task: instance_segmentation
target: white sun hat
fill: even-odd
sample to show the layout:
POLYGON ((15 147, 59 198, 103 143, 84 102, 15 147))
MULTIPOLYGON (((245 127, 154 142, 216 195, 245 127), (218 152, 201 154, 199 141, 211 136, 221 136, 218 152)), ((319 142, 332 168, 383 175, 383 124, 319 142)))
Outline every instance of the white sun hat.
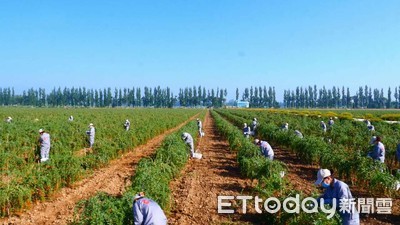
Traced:
POLYGON ((331 176, 331 174, 330 170, 326 169, 320 169, 317 173, 317 181, 313 184, 318 185, 320 185, 322 182, 324 178, 331 176))

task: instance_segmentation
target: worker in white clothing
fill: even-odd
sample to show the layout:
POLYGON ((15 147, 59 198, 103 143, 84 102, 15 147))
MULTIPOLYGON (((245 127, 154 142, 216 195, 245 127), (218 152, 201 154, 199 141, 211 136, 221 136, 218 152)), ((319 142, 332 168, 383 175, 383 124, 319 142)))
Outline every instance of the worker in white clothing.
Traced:
POLYGON ((49 160, 49 155, 51 143, 50 145, 50 135, 42 129, 39 129, 40 139, 39 137, 40 149, 40 155, 41 159, 40 160, 41 162, 45 162, 45 161, 49 160))
POLYGON ((144 192, 139 192, 141 193, 136 194, 133 201, 133 209, 134 225, 166 225, 167 223, 167 219, 163 211, 159 205, 154 201, 148 198, 146 198, 144 192))
POLYGON ((320 126, 324 133, 325 132, 327 131, 327 127, 324 121, 321 121, 320 124, 320 126))
POLYGON ((347 202, 352 201, 353 197, 349 188, 347 184, 333 177, 329 169, 320 169, 317 174, 317 180, 314 184, 318 186, 322 186, 325 190, 324 194, 317 199, 318 204, 321 203, 321 199, 323 199, 323 203, 333 206, 336 206, 336 210, 337 210, 342 219, 342 225, 359 225, 360 223, 359 218, 359 214, 354 206, 350 204, 348 206, 340 206, 340 202, 347 202), (347 210, 339 210, 343 207, 347 210))
POLYGON ((194 151, 194 142, 193 138, 189 133, 185 132, 183 132, 181 137, 190 148, 190 157, 193 157, 194 151))
POLYGON ((89 147, 92 148, 94 144, 95 136, 95 129, 93 123, 90 123, 88 127, 89 127, 89 130, 86 131, 87 136, 88 134, 89 142, 89 147))
POLYGON ((124 124, 125 129, 127 132, 130 128, 130 122, 127 118, 124 124))
POLYGON ((201 138, 203 136, 202 123, 202 122, 198 117, 197 119, 197 123, 199 135, 201 138))
POLYGON ((260 148, 262 155, 271 160, 273 160, 274 156, 274 152, 270 144, 266 141, 260 141, 259 139, 255 139, 254 143, 259 146, 260 146, 260 148))
POLYGON ((243 133, 246 138, 249 138, 251 134, 251 128, 246 124, 248 123, 244 123, 243 133))

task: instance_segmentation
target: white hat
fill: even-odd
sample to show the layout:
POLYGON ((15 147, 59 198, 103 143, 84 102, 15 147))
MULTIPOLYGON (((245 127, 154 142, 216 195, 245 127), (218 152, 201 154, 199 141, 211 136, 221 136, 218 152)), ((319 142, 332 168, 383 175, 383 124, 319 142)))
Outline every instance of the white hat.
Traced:
POLYGON ((257 119, 255 118, 252 119, 255 121, 257 121, 257 119))
POLYGON ((313 184, 318 185, 320 185, 322 182, 324 178, 331 176, 331 174, 330 170, 326 169, 320 169, 317 173, 317 181, 313 184))
POLYGON ((188 133, 187 134, 186 132, 182 133, 182 137, 181 135, 182 139, 186 139, 188 137, 188 133))
POLYGON ((254 142, 256 144, 258 144, 260 140, 259 139, 255 139, 254 142))
POLYGON ((39 133, 41 133, 45 131, 43 129, 39 129, 39 133))
POLYGON ((93 126, 93 123, 90 123, 89 126, 93 126))
POLYGON ((199 118, 195 119, 198 121, 199 121, 199 118))
POLYGON ((136 200, 140 198, 144 197, 145 193, 144 195, 144 192, 140 192, 138 193, 134 196, 134 200, 136 200))
POLYGON ((247 127, 247 123, 244 123, 244 126, 247 127))
POLYGON ((376 140, 376 136, 372 136, 370 140, 370 144, 374 144, 376 140))

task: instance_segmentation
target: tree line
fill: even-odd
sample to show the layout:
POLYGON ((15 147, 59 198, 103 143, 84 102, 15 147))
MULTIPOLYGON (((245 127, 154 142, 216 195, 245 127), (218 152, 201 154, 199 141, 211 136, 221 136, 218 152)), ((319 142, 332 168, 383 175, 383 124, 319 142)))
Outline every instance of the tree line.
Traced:
MULTIPOLYGON (((276 95, 275 88, 273 87, 268 87, 268 89, 265 85, 264 87, 258 86, 260 87, 255 87, 251 86, 250 88, 245 88, 242 94, 241 101, 248 101, 249 103, 249 107, 254 108, 268 108, 273 107, 278 108, 279 104, 276 100, 276 95)), ((240 92, 238 88, 236 90, 236 101, 238 101, 240 96, 240 92)))
MULTIPOLYGON (((84 87, 72 88, 63 87, 53 88, 49 93, 43 88, 25 90, 20 94, 15 94, 14 88, 0 88, 0 105, 5 106, 15 105, 41 107, 58 107, 62 106, 81 107, 145 107, 168 108, 177 106, 190 107, 221 107, 225 106, 228 94, 227 89, 220 88, 210 89, 200 86, 187 87, 179 89, 178 95, 174 95, 169 87, 163 88, 158 86, 153 88, 149 87, 116 88, 90 89, 84 87)), ((273 107, 277 108, 282 106, 288 108, 400 108, 400 86, 396 87, 393 92, 390 86, 386 92, 382 89, 373 88, 366 86, 360 86, 355 94, 351 94, 349 88, 339 87, 326 88, 325 86, 319 88, 315 85, 306 87, 297 87, 293 90, 284 90, 283 99, 282 103, 277 102, 275 87, 268 87, 264 86, 245 88, 241 93, 237 87, 236 92, 235 100, 248 101, 251 108, 268 108, 273 107)))
POLYGON ((227 89, 208 89, 200 86, 191 88, 187 87, 179 90, 178 96, 175 96, 169 87, 163 88, 159 86, 153 88, 149 87, 139 88, 141 87, 121 88, 88 89, 84 87, 74 88, 53 88, 48 94, 44 88, 24 90, 21 95, 15 94, 14 88, 0 88, 0 105, 5 106, 16 105, 42 107, 58 107, 62 106, 81 107, 145 107, 170 108, 175 106, 196 107, 221 107, 226 103, 227 89))
POLYGON ((291 108, 400 108, 400 86, 395 88, 393 94, 390 86, 386 92, 382 89, 372 88, 365 85, 363 88, 361 85, 354 95, 350 93, 350 89, 343 86, 341 88, 333 86, 330 90, 324 87, 317 89, 317 85, 304 87, 298 87, 294 90, 284 90, 283 103, 284 107, 291 108), (395 98, 393 102, 392 96, 395 98))

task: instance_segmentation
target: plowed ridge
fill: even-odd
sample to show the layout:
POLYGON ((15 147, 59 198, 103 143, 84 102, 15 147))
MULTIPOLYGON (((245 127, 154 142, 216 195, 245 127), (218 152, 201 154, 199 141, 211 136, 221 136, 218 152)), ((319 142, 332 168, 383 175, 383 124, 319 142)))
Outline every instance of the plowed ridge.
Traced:
POLYGON ((165 136, 176 131, 190 121, 195 119, 197 114, 185 122, 176 127, 165 132, 150 140, 145 144, 137 147, 132 151, 123 155, 119 158, 114 160, 106 167, 95 171, 91 176, 80 181, 74 184, 73 188, 64 188, 51 200, 37 204, 30 210, 18 216, 14 216, 0 220, 1 224, 21 224, 34 225, 43 224, 47 225, 54 224, 67 224, 71 222, 73 218, 74 207, 78 201, 89 198, 100 191, 105 192, 111 195, 120 195, 124 192, 126 187, 130 184, 130 178, 134 175, 136 166, 140 159, 151 155, 160 145, 165 136))

